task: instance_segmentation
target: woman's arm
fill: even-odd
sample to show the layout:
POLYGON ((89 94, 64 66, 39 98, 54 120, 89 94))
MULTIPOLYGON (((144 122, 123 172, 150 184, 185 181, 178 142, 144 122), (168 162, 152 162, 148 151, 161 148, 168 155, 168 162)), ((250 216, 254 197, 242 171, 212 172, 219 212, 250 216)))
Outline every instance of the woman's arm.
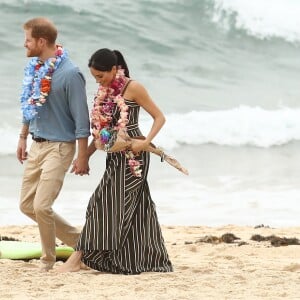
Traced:
POLYGON ((145 140, 135 140, 132 145, 132 151, 137 152, 144 150, 151 142, 155 136, 156 136, 163 126, 165 122, 165 116, 149 95, 147 91, 144 86, 139 83, 133 80, 128 87, 124 95, 126 99, 131 99, 141 106, 146 112, 150 114, 153 119, 153 123, 151 129, 147 135, 145 140))
POLYGON ((96 150, 97 150, 95 146, 94 139, 93 139, 90 143, 87 150, 87 155, 88 159, 93 155, 96 150))

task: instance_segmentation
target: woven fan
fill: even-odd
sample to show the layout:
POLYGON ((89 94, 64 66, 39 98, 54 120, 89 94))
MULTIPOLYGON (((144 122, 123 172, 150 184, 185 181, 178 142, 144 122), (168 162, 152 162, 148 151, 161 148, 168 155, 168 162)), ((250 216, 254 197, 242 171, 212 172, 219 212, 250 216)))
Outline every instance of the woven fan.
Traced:
MULTIPOLYGON (((114 133, 108 144, 105 148, 101 145, 99 140, 95 140, 95 145, 97 149, 103 150, 107 152, 116 152, 131 148, 132 140, 135 139, 145 139, 145 137, 143 136, 138 136, 133 138, 129 137, 129 136, 126 131, 120 130, 119 131, 114 133)), ((145 150, 149 152, 153 153, 161 157, 161 162, 165 161, 186 175, 189 175, 188 171, 186 168, 182 167, 180 163, 173 157, 165 153, 160 147, 156 147, 155 145, 151 143, 145 150)))
POLYGON ((186 175, 189 175, 188 171, 186 168, 182 167, 180 163, 173 157, 167 154, 160 148, 151 143, 146 149, 146 151, 148 151, 157 155, 161 157, 161 161, 163 162, 164 161, 168 162, 169 164, 177 169, 186 175))

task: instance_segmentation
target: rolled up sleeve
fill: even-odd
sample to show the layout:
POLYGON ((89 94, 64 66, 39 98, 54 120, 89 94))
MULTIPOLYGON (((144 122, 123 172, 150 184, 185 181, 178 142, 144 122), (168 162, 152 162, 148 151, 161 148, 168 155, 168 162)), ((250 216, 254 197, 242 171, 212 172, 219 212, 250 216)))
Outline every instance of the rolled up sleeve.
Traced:
POLYGON ((83 75, 80 71, 75 71, 67 77, 68 83, 66 89, 67 96, 69 103, 69 108, 75 124, 75 133, 76 139, 85 138, 90 137, 90 128, 89 113, 88 109, 86 92, 85 83, 85 79, 83 75))

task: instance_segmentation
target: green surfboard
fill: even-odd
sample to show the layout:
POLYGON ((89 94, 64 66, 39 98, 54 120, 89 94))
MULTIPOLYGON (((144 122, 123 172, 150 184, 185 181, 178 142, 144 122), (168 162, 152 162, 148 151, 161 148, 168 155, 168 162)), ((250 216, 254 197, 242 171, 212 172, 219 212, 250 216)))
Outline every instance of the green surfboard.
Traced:
MULTIPOLYGON (((41 257, 42 251, 41 245, 38 243, 27 242, 17 241, 0 241, 0 259, 24 260, 39 258, 41 257)), ((57 259, 61 259, 64 260, 68 258, 74 251, 73 247, 63 246, 56 246, 56 253, 57 259)))

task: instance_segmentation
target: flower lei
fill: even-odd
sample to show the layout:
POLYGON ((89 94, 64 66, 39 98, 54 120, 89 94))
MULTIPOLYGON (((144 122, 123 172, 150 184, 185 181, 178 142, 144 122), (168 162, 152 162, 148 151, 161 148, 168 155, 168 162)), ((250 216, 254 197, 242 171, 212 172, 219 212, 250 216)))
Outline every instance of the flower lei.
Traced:
MULTIPOLYGON (((126 126, 128 122, 128 107, 126 104, 124 99, 121 94, 123 89, 127 83, 127 79, 124 74, 124 70, 119 68, 114 79, 108 88, 100 85, 94 100, 93 108, 91 114, 92 133, 95 139, 98 139, 103 146, 105 151, 109 151, 109 142, 112 135, 121 129, 126 130, 126 126), (120 114, 119 119, 115 125, 113 123, 113 114, 116 107, 120 110, 120 114)), ((135 157, 134 153, 130 150, 124 150, 130 168, 133 175, 137 177, 141 177, 140 162, 135 157)))
POLYGON ((24 70, 24 77, 23 81, 21 97, 20 96, 21 107, 23 114, 24 118, 28 121, 32 120, 38 112, 38 107, 42 106, 47 100, 49 93, 51 89, 51 84, 52 76, 54 72, 58 67, 63 60, 68 57, 67 52, 60 45, 56 45, 57 48, 55 53, 55 57, 49 59, 44 62, 37 57, 33 57, 26 66, 24 70))

